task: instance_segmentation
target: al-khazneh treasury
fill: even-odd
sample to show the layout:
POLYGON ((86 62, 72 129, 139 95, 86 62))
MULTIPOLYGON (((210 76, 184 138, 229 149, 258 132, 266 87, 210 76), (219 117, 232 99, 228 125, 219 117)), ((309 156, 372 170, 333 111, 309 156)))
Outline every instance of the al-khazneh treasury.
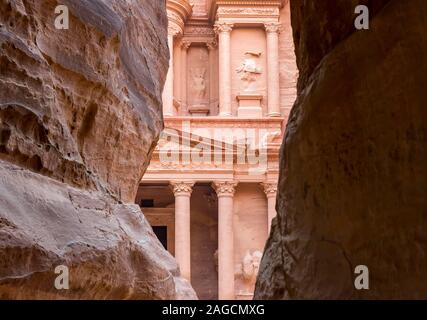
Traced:
POLYGON ((295 99, 297 74, 288 1, 270 0, 229 1, 225 0, 196 0, 191 2, 184 0, 167 0, 167 6, 169 23, 168 38, 171 58, 169 71, 163 93, 163 107, 165 131, 155 150, 149 167, 141 182, 136 201, 143 209, 155 232, 168 251, 176 257, 183 276, 189 280, 201 299, 251 299, 262 252, 275 211, 276 186, 278 177, 278 155, 284 128, 291 107, 295 99), (249 154, 266 156, 252 163, 249 154), (169 161, 162 156, 162 152, 175 160, 169 161), (218 138, 215 132, 227 133, 218 138))

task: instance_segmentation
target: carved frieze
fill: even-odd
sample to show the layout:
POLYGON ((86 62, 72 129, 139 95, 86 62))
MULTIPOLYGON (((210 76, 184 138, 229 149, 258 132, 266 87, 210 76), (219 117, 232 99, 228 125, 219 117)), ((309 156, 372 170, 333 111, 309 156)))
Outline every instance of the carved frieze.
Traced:
POLYGON ((275 131, 280 130, 284 119, 280 118, 247 119, 229 118, 231 119, 217 118, 188 118, 184 119, 180 118, 169 118, 165 120, 165 127, 172 128, 178 130, 182 130, 185 126, 189 126, 194 129, 197 128, 218 128, 222 129, 233 128, 243 128, 266 129, 266 130, 270 129, 275 131))
POLYGON ((185 34, 189 36, 193 35, 200 36, 214 36, 214 32, 211 26, 187 26, 185 29, 185 34))
POLYGON ((216 163, 214 161, 206 162, 195 162, 193 161, 187 164, 180 162, 169 162, 155 161, 151 161, 149 169, 152 170, 182 170, 195 171, 193 170, 201 171, 206 170, 221 169, 225 170, 227 169, 231 170, 234 166, 232 164, 216 163))
POLYGON ((217 11, 217 16, 219 17, 230 16, 263 16, 261 17, 270 16, 279 16, 279 8, 277 7, 270 7, 266 8, 258 7, 219 7, 217 11))

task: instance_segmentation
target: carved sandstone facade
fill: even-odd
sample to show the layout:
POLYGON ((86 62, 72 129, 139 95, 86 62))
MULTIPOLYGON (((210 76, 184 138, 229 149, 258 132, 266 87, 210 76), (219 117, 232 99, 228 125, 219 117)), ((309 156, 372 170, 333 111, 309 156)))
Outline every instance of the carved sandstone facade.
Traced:
POLYGON ((275 211, 276 186, 278 177, 278 153, 283 134, 283 128, 295 98, 297 71, 295 61, 288 2, 276 0, 266 1, 194 0, 192 4, 184 0, 169 0, 167 4, 169 23, 170 66, 163 95, 163 105, 165 129, 152 157, 151 163, 141 183, 136 201, 144 208, 144 212, 164 245, 177 259, 183 276, 190 281, 201 299, 252 299, 254 283, 260 258, 275 211))

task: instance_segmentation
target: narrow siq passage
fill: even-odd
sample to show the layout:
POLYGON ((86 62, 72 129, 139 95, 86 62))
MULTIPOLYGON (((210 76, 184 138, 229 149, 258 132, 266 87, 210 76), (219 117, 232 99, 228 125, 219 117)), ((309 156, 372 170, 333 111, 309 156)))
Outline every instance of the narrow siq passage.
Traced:
POLYGON ((427 298, 426 252, 427 164, 426 134, 427 4, 424 0, 327 0, 186 0, 146 1, 62 0, 59 22, 57 0, 4 0, 0 2, 0 299, 340 299, 427 298), (368 11, 368 28, 356 28, 355 13, 360 4, 368 11), (67 273, 66 283, 58 283, 57 269, 67 273), (357 284, 357 273, 366 274, 369 283, 357 284))

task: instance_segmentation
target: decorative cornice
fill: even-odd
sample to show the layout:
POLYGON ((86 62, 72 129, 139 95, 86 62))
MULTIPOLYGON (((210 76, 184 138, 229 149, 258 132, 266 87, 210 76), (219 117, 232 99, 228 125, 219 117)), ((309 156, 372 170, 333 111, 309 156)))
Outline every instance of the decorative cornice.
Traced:
POLYGON ((181 195, 183 195, 190 196, 192 192, 194 184, 194 182, 175 181, 171 181, 170 184, 175 197, 181 195))
POLYGON ((268 131, 282 131, 282 127, 285 120, 284 118, 276 117, 254 118, 231 118, 215 116, 203 117, 179 116, 175 116, 165 119, 165 127, 175 130, 182 131, 188 126, 193 129, 198 128, 219 128, 223 129, 234 128, 251 128, 256 130, 260 130, 264 129, 268 131))
POLYGON ((238 184, 237 182, 227 181, 217 181, 212 184, 212 185, 216 192, 218 197, 222 197, 227 196, 231 197, 234 196, 235 190, 238 184))
POLYGON ((275 16, 279 14, 279 9, 274 7, 245 7, 241 8, 235 7, 220 7, 217 11, 217 15, 222 15, 243 16, 247 15, 256 16, 267 16, 272 15, 270 16, 275 16))

